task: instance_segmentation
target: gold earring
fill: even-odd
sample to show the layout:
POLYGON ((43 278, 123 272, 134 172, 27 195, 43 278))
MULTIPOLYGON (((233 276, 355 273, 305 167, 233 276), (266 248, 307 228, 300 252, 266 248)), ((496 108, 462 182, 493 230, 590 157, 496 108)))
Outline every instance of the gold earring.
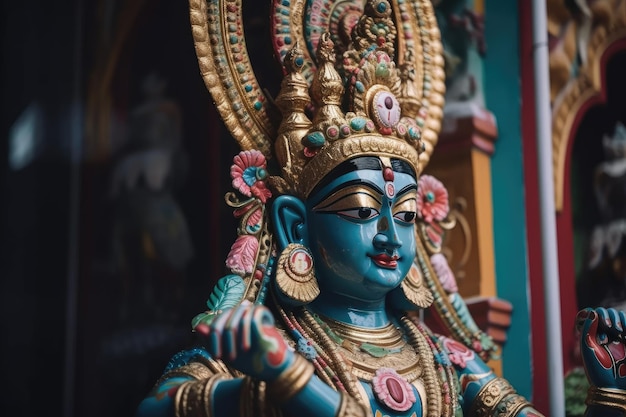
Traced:
POLYGON ((314 300, 318 296, 320 292, 314 272, 313 258, 309 250, 303 245, 294 243, 290 243, 282 252, 278 260, 276 275, 277 288, 288 297, 302 303, 308 303, 314 300))
POLYGON ((427 287, 426 289, 424 278, 417 265, 413 263, 407 275, 403 280, 400 285, 402 292, 408 301, 414 305, 421 308, 427 308, 432 304, 434 297, 427 287))

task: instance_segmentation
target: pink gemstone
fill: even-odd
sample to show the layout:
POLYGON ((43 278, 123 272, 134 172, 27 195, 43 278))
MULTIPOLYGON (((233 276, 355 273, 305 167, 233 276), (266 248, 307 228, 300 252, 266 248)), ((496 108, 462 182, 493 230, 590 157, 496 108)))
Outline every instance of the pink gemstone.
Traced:
POLYGON ((389 392, 391 396, 397 403, 402 404, 404 401, 404 391, 400 383, 394 378, 388 378, 385 383, 389 392))

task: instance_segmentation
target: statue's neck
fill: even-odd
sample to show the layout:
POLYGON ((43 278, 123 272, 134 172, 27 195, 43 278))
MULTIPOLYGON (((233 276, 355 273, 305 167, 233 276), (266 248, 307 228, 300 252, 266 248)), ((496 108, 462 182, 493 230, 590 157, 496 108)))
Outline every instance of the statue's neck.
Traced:
POLYGON ((356 326, 373 328, 382 327, 388 325, 390 321, 385 306, 385 298, 375 301, 366 301, 340 294, 330 293, 323 293, 307 307, 315 313, 344 323, 356 326))

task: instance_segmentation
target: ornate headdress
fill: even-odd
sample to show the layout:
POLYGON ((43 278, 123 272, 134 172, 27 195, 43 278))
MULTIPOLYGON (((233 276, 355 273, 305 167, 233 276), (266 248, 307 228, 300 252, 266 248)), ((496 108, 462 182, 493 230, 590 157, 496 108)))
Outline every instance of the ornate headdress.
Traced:
POLYGON ((363 2, 304 0, 287 2, 274 0, 272 29, 275 54, 281 57, 286 72, 278 95, 273 102, 264 94, 254 74, 243 37, 241 1, 206 2, 202 0, 191 0, 191 17, 196 48, 203 77, 230 132, 244 149, 258 149, 269 159, 276 158, 282 174, 271 178, 272 185, 280 192, 306 197, 321 178, 342 162, 357 156, 372 154, 403 159, 412 164, 417 173, 427 163, 440 127, 445 86, 442 52, 436 20, 429 0, 402 1, 370 0, 363 2), (282 114, 281 122, 275 123, 270 116, 274 102, 282 114), (226 16, 226 25, 216 19, 217 15, 226 16))

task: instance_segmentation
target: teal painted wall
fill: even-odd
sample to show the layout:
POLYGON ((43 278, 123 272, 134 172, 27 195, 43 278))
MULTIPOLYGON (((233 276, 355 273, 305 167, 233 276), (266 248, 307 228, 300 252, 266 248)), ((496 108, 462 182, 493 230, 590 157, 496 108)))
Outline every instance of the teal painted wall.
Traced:
POLYGON ((532 380, 528 278, 524 188, 521 122, 520 59, 518 9, 518 2, 514 0, 485 0, 485 24, 487 52, 483 68, 486 106, 496 115, 499 134, 491 164, 492 172, 494 244, 495 250, 495 264, 498 296, 512 303, 514 308, 511 327, 508 334, 508 341, 503 350, 503 374, 523 396, 530 398, 532 390, 532 380))

